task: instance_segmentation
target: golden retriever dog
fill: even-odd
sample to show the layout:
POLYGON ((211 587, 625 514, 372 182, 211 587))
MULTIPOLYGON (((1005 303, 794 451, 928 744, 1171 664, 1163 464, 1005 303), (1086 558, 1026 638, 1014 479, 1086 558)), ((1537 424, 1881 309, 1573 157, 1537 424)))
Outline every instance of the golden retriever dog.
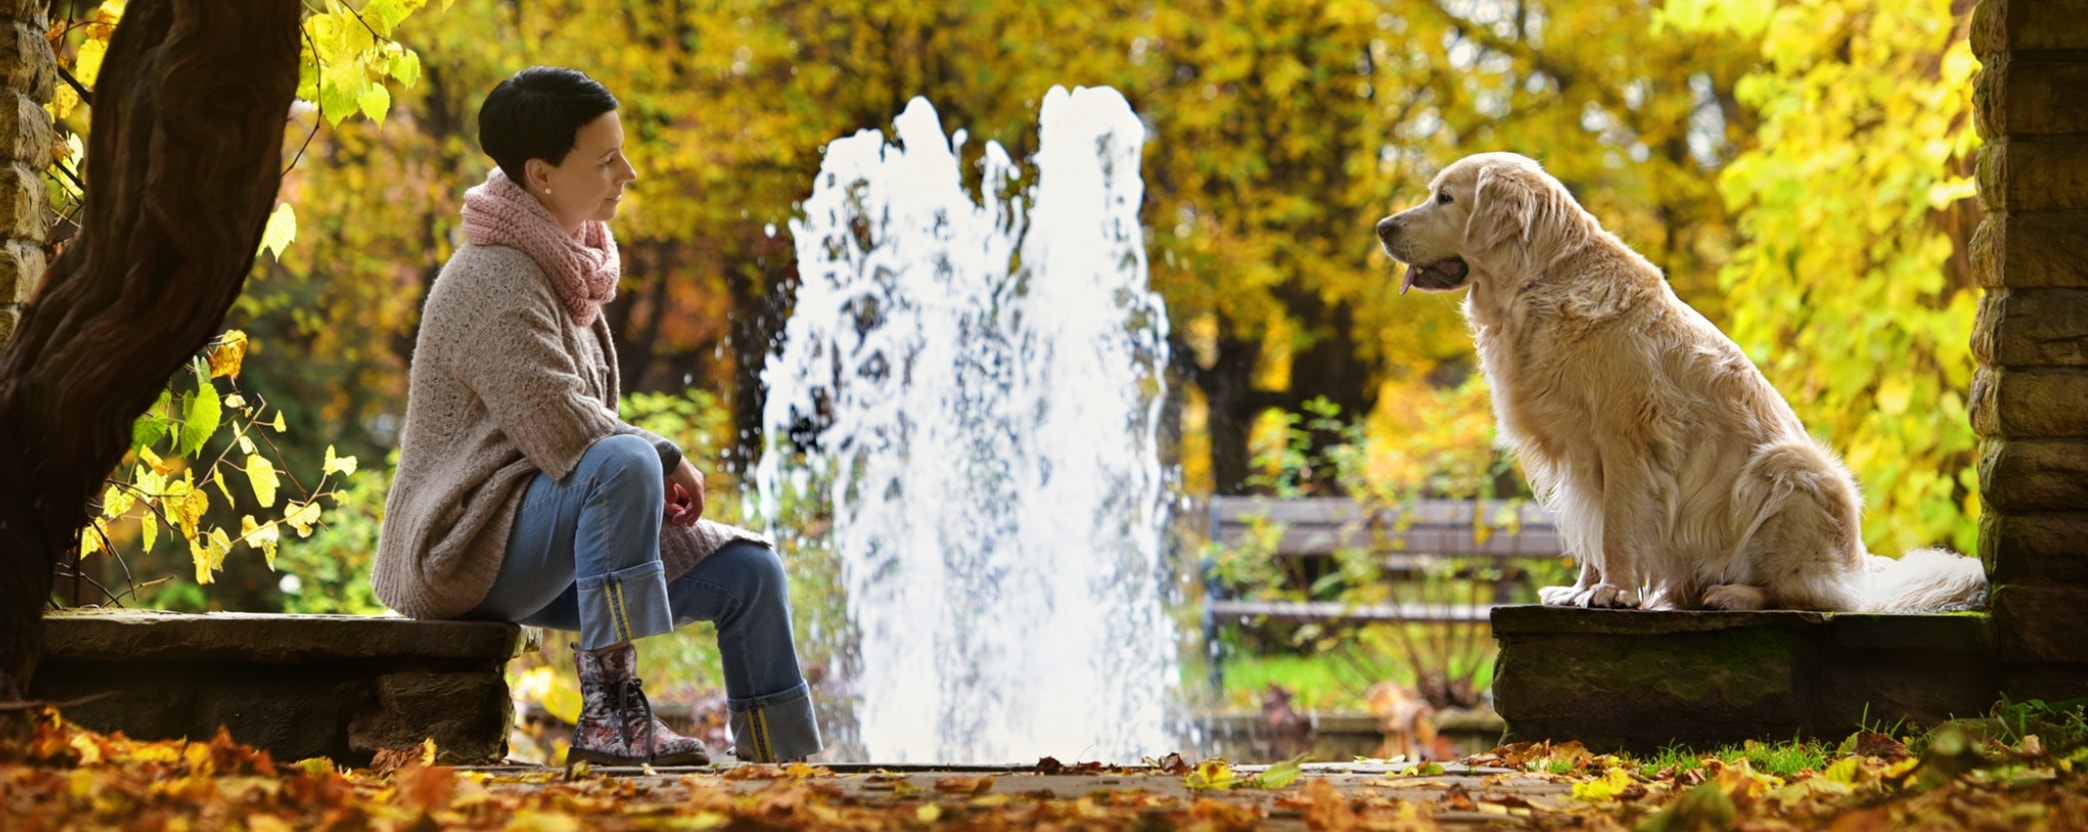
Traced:
POLYGON ((1676 296, 1657 268, 1610 233, 1534 160, 1510 153, 1482 153, 1456 161, 1435 177, 1426 203, 1381 220, 1375 227, 1386 253, 1407 266, 1402 287, 1441 292, 1471 287, 1463 306, 1492 395, 1501 443, 1514 454, 1581 568, 1576 584, 1540 590, 1545 604, 1612 608, 1936 611, 1983 607, 1987 582, 1980 562, 1931 548, 1894 559, 1868 555, 1859 533, 1862 505, 1856 481, 1836 456, 1810 436, 1782 397, 1732 340, 1676 296))

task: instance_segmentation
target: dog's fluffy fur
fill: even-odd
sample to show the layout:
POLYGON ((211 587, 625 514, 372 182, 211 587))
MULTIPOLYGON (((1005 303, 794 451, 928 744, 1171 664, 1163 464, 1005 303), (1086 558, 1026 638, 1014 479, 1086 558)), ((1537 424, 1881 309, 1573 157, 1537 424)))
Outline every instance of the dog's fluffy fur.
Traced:
POLYGON ((1861 500, 1856 482, 1836 456, 1811 438, 1786 402, 1732 340, 1675 295, 1658 269, 1607 231, 1534 161, 1511 153, 1484 153, 1458 160, 1434 179, 1428 202, 1382 220, 1376 228, 1387 254, 1408 265, 1404 285, 1434 292, 1471 287, 1463 306, 1490 386, 1501 440, 1516 456, 1581 568, 1576 584, 1541 590, 1546 604, 1604 607, 1933 611, 1983 607, 1987 583, 1980 562, 1938 550, 1920 550, 1897 560, 1868 555, 1860 536, 1861 500))

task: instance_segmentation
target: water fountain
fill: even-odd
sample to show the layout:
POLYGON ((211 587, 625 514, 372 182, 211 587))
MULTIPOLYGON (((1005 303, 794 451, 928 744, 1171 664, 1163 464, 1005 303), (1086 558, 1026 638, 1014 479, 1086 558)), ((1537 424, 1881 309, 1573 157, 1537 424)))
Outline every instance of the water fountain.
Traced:
POLYGON ((1006 762, 1056 758, 1129 761, 1175 748, 1166 713, 1177 680, 1176 632, 1162 605, 1167 491, 1156 445, 1167 353, 1165 308, 1146 285, 1139 164, 1145 129, 1122 96, 1108 88, 1052 89, 1042 104, 1034 184, 997 142, 985 145, 975 198, 964 183, 962 129, 947 137, 931 104, 916 97, 895 122, 896 142, 870 130, 831 143, 802 220, 792 223, 802 281, 780 347, 765 371, 767 452, 756 479, 770 520, 788 498, 831 501, 833 527, 822 540, 841 560, 856 651, 848 665, 861 751, 877 762, 1006 762))

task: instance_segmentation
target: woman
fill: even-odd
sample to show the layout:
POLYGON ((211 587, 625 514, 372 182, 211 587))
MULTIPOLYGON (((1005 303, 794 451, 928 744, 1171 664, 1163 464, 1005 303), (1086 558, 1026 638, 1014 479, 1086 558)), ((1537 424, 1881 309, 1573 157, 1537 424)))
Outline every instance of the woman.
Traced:
POLYGON ((768 541, 750 532, 704 519, 704 478, 671 441, 621 421, 616 414, 618 377, 611 335, 600 308, 614 296, 620 261, 607 225, 636 172, 625 155, 616 99, 603 86, 575 70, 534 66, 495 86, 479 111, 480 144, 499 166, 464 196, 465 238, 428 291, 411 368, 407 417, 373 577, 376 594, 390 607, 413 618, 502 620, 579 632, 575 653, 584 704, 568 758, 603 764, 708 764, 702 742, 673 733, 653 715, 636 673, 634 640, 700 619, 717 623, 734 742, 740 760, 768 762, 803 758, 821 749, 811 702, 794 650, 784 571, 768 541))

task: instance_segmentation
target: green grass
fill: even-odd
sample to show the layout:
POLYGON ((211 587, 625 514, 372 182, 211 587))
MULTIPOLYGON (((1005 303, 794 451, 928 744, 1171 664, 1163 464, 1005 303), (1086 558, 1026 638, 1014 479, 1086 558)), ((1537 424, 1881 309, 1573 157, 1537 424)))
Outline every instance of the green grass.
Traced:
POLYGON ((1715 759, 1730 765, 1743 761, 1754 771, 1787 778, 1801 773, 1822 771, 1837 754, 1835 748, 1817 741, 1795 739, 1788 741, 1769 743, 1751 741, 1738 745, 1721 746, 1708 753, 1699 752, 1680 744, 1670 745, 1654 756, 1636 762, 1648 771, 1664 771, 1671 767, 1677 772, 1703 768, 1706 761, 1715 759))
MULTIPOLYGON (((1412 689, 1416 673, 1406 655, 1405 645, 1426 643, 1419 634, 1402 640, 1388 626, 1370 626, 1351 631, 1340 638, 1292 652, 1257 653, 1233 646, 1219 662, 1223 681, 1218 695, 1220 707, 1258 708, 1269 685, 1273 683, 1293 692, 1292 707, 1301 710, 1361 712, 1368 711, 1367 692, 1376 683, 1390 681, 1412 689)), ((1493 645, 1488 637, 1474 642, 1475 653, 1459 660, 1452 673, 1470 673, 1475 690, 1484 690, 1492 685, 1493 645)), ((1185 674, 1203 672, 1185 667, 1185 674)), ((1417 630, 1425 625, 1410 625, 1417 630)))

